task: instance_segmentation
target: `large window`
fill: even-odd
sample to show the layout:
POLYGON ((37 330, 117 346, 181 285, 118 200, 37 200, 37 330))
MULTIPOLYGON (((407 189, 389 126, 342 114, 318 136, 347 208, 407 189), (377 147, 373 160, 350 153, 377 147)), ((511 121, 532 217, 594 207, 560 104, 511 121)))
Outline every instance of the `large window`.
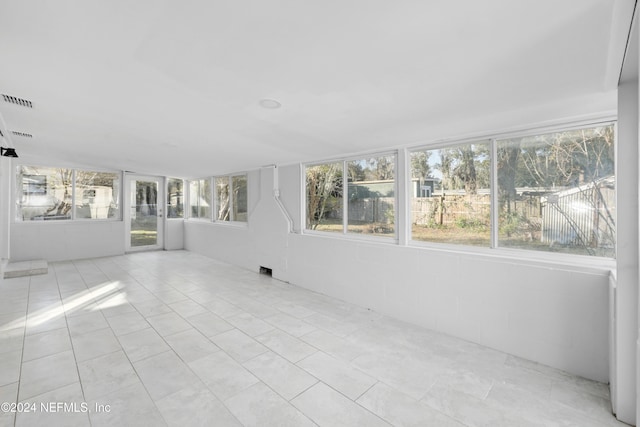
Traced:
POLYGON ((304 166, 305 230, 349 234, 396 236, 404 243, 406 237, 415 244, 440 243, 493 248, 522 249, 556 253, 614 258, 616 242, 615 165, 615 147, 614 124, 606 123, 588 126, 457 143, 435 144, 406 151, 406 189, 400 197, 404 207, 400 212, 408 229, 396 234, 396 156, 392 154, 367 156, 304 166))
POLYGON ((489 246, 491 239, 490 227, 491 221, 490 166, 490 146, 488 141, 436 149, 415 151, 410 153, 411 177, 410 187, 411 197, 411 236, 413 240, 485 246, 489 246))
POLYGON ((394 153, 339 162, 312 165, 305 167, 306 189, 305 193, 306 203, 306 217, 305 226, 307 230, 313 230, 395 237, 395 212, 396 196, 395 168, 396 158, 394 153), (346 184, 346 193, 344 192, 345 176, 347 177, 346 184))
POLYGON ((76 192, 75 203, 75 212, 76 218, 89 218, 96 219, 119 218, 120 174, 114 173, 77 170, 75 178, 75 188, 76 192))
POLYGON ((211 219, 212 200, 211 183, 211 179, 207 178, 191 181, 189 182, 189 201, 191 209, 191 218, 211 219))
POLYGON ((248 208, 247 185, 247 175, 232 176, 232 220, 240 222, 247 222, 248 218, 248 208))
POLYGON ((343 162, 308 166, 305 171, 306 177, 306 228, 310 230, 316 230, 338 232, 343 232, 343 162))
POLYGON ((237 175, 231 176, 214 177, 215 185, 216 207, 217 212, 215 219, 219 221, 240 222, 247 222, 247 175, 237 175))
POLYGON ((86 219, 120 219, 120 174, 116 173, 69 169, 65 168, 39 167, 22 165, 17 167, 16 212, 16 219, 20 221, 53 220, 86 219))
POLYGON ((181 179, 169 178, 167 182, 167 218, 183 218, 184 214, 184 181, 181 179))
POLYGON ((615 199, 614 132, 613 125, 507 139, 497 141, 498 216, 499 220, 498 246, 556 252, 611 257, 615 256, 615 199))

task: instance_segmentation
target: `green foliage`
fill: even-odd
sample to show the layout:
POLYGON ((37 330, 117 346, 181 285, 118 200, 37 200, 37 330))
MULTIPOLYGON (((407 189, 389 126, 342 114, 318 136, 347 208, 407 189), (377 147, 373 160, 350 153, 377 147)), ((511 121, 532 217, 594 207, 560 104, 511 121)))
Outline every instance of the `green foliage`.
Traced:
POLYGON ((460 217, 455 220, 456 227, 464 229, 468 229, 476 231, 485 231, 489 229, 489 226, 487 222, 479 218, 469 217, 460 217))
POLYGON ((315 229, 326 220, 326 216, 333 209, 341 209, 340 202, 342 198, 343 185, 342 174, 342 163, 333 163, 311 166, 306 168, 307 216, 306 222, 308 228, 315 229))
POLYGON ((532 225, 525 216, 516 212, 503 212, 500 216, 500 222, 499 234, 509 237, 520 234, 523 230, 528 230, 532 228, 532 225))
POLYGON ((410 162, 411 160, 411 177, 424 180, 424 179, 432 177, 431 174, 431 168, 429 164, 429 159, 431 156, 431 151, 420 151, 411 153, 410 162))

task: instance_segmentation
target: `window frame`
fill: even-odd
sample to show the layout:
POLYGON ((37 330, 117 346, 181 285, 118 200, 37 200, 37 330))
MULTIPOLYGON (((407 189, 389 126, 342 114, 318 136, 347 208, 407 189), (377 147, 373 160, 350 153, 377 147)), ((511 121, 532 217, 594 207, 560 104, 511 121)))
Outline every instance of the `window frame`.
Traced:
MULTIPOLYGON (((204 178, 199 178, 187 180, 188 186, 188 198, 187 200, 189 209, 188 210, 189 215, 185 218, 196 221, 213 221, 213 214, 215 206, 212 181, 212 177, 202 177, 204 178), (199 198, 200 194, 200 181, 209 181, 210 185, 210 196, 212 201, 208 217, 204 216, 193 216, 191 194, 191 186, 193 183, 197 183, 198 189, 197 194, 199 198)), ((200 211, 200 204, 197 205, 197 210, 200 211)))
POLYGON ((123 192, 124 172, 98 168, 91 168, 71 166, 46 166, 39 164, 29 164, 20 162, 13 169, 13 175, 12 180, 14 184, 11 191, 12 197, 10 213, 12 224, 40 224, 45 223, 49 224, 58 223, 68 224, 70 222, 78 223, 83 222, 114 222, 123 221, 123 192), (23 167, 50 169, 63 169, 70 170, 72 174, 71 183, 71 206, 69 218, 54 220, 30 220, 18 219, 19 204, 17 198, 22 196, 22 191, 18 191, 18 170, 23 167), (95 172, 100 173, 107 173, 116 175, 118 182, 118 189, 117 193, 118 201, 117 214, 111 218, 78 218, 76 213, 77 185, 77 171, 95 172))
MULTIPOLYGON (((520 138, 606 126, 613 126, 614 132, 614 147, 618 145, 617 119, 613 117, 603 117, 598 119, 527 128, 501 133, 494 133, 490 135, 452 139, 407 148, 407 161, 410 162, 410 156, 412 152, 447 148, 476 141, 489 141, 490 161, 490 187, 491 205, 490 246, 475 246, 462 244, 413 240, 411 230, 411 217, 407 225, 409 238, 407 246, 485 254, 499 255, 511 258, 559 262, 565 264, 573 264, 582 265, 585 261, 591 265, 609 266, 615 263, 616 257, 608 257, 556 252, 539 251, 531 249, 507 247, 499 245, 499 214, 497 210, 499 201, 498 180, 498 169, 496 163, 498 141, 510 139, 520 138)), ((404 178, 408 184, 411 180, 410 163, 404 178)), ((411 198, 407 189, 405 204, 410 211, 411 198)), ((614 165, 617 165, 617 147, 615 151, 614 165)), ((617 208, 615 221, 617 225, 617 208)), ((617 253, 617 238, 615 251, 617 253)), ((616 185, 615 194, 618 194, 616 185)))
POLYGON ((374 241, 383 243, 398 244, 400 231, 398 226, 400 210, 399 208, 401 201, 399 194, 399 174, 400 150, 386 150, 382 151, 369 152, 347 157, 316 162, 301 164, 302 168, 301 180, 302 182, 302 210, 301 208, 302 217, 301 224, 302 234, 306 234, 326 236, 367 241, 374 241), (394 156, 394 176, 394 231, 393 235, 372 234, 349 232, 348 227, 348 207, 349 200, 348 193, 349 189, 348 172, 348 162, 363 160, 369 158, 384 157, 386 156, 394 156), (342 163, 343 188, 342 207, 342 232, 335 231, 315 230, 307 228, 307 205, 306 168, 333 163, 342 163))
MULTIPOLYGON (((572 121, 556 121, 529 127, 516 128, 502 132, 492 132, 484 134, 466 135, 464 137, 441 139, 391 150, 360 153, 346 157, 331 158, 300 164, 300 233, 304 235, 351 240, 362 240, 380 243, 389 243, 401 246, 488 256, 498 256, 535 263, 549 263, 580 266, 588 265, 608 268, 615 264, 617 258, 579 254, 540 251, 531 249, 498 246, 499 216, 497 209, 499 193, 498 188, 498 173, 496 161, 498 141, 508 139, 607 126, 613 126, 615 147, 614 170, 617 170, 617 154, 618 134, 617 117, 611 115, 572 121), (421 241, 412 239, 411 226, 411 153, 418 151, 433 150, 475 143, 487 143, 489 148, 490 219, 490 244, 486 247, 455 243, 421 241), (350 161, 390 154, 395 154, 395 235, 393 239, 383 236, 354 234, 347 232, 348 215, 348 179, 343 178, 343 232, 307 229, 307 202, 306 169, 315 166, 342 162, 343 177, 347 177, 346 164, 350 161)), ((614 217, 617 225, 617 204, 614 217)), ((617 239, 614 249, 617 253, 617 239)))
POLYGON ((215 175, 202 178, 184 180, 188 190, 185 199, 185 205, 188 205, 188 215, 183 216, 185 220, 190 220, 222 225, 229 225, 239 227, 247 227, 249 222, 249 202, 250 198, 249 181, 249 174, 246 172, 235 173, 222 175, 215 175), (211 209, 208 217, 193 217, 191 201, 191 187, 192 183, 197 183, 199 192, 200 181, 209 181, 210 185, 211 209), (247 203, 247 221, 231 220, 233 213, 233 205, 235 202, 232 196, 232 186, 234 177, 244 177, 246 181, 247 203), (216 181, 219 179, 226 179, 226 183, 229 187, 229 198, 230 196, 229 210, 230 220, 220 220, 217 218, 218 212, 219 202, 216 189, 216 181))
POLYGON ((213 183, 212 187, 214 203, 214 211, 212 214, 213 222, 219 224, 224 224, 236 226, 245 226, 249 224, 249 174, 245 172, 240 173, 235 173, 223 175, 217 175, 212 177, 213 183), (234 208, 236 201, 233 196, 233 177, 244 177, 246 182, 247 204, 247 221, 240 221, 234 218, 234 208), (229 220, 224 220, 218 219, 219 201, 217 189, 217 179, 226 179, 226 184, 228 188, 229 206, 228 205, 229 216, 229 220))
MULTIPOLYGON (((182 178, 170 177, 165 177, 165 203, 166 205, 165 210, 166 214, 165 216, 167 220, 183 220, 187 218, 185 206, 189 201, 187 195, 188 191, 184 192, 186 187, 187 191, 189 188, 189 181, 182 178), (183 212, 181 217, 169 217, 169 209, 170 205, 169 200, 170 195, 169 192, 169 183, 171 180, 182 181, 182 208, 183 212)), ((190 209, 190 203, 189 206, 190 209)))

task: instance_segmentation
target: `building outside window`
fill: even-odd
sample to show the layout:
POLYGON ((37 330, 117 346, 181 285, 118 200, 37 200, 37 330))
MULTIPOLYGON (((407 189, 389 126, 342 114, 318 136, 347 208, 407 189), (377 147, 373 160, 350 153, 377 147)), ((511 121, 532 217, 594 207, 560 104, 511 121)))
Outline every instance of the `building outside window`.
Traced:
MULTIPOLYGON (((407 160, 407 205, 411 241, 526 250, 614 258, 616 242, 615 165, 615 145, 614 124, 607 123, 550 132, 531 133, 505 138, 496 138, 470 142, 434 144, 409 151, 407 160)), ((304 169, 305 181, 305 231, 384 236, 396 236, 396 214, 395 155, 388 154, 306 165, 304 169)))
POLYGON ((338 162, 310 165, 305 168, 306 189, 305 191, 306 213, 305 228, 311 230, 391 237, 395 237, 395 213, 396 197, 395 166, 396 158, 395 154, 386 154, 338 162), (347 188, 345 201, 344 192, 345 175, 347 188))
POLYGON ((613 125, 594 127, 506 139, 497 141, 498 217, 498 246, 551 252, 610 257, 615 257, 616 226, 615 221, 615 168, 614 129, 613 125))
POLYGON ((121 174, 117 173, 82 170, 77 170, 66 168, 40 167, 22 165, 17 167, 16 220, 21 221, 56 220, 87 219, 120 219, 121 174))
POLYGON ((423 241, 483 246, 488 247, 491 241, 490 146, 488 142, 478 142, 410 152, 411 178, 410 185, 411 239, 418 241, 423 241))

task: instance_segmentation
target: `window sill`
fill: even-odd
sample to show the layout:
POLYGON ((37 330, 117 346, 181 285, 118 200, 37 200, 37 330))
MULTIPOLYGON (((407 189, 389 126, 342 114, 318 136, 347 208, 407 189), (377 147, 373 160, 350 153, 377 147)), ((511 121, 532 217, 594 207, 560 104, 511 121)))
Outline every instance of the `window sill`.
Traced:
POLYGON ((368 242, 373 244, 392 245, 401 248, 408 248, 426 252, 431 251, 442 253, 443 252, 462 257, 481 257, 503 262, 515 262, 535 266, 553 268, 570 268, 597 274, 608 273, 616 269, 616 259, 557 253, 549 253, 534 251, 505 248, 478 247, 441 243, 434 243, 410 240, 406 245, 400 245, 397 239, 386 238, 382 236, 355 236, 351 234, 335 233, 323 231, 303 230, 302 235, 346 241, 356 243, 368 242))

